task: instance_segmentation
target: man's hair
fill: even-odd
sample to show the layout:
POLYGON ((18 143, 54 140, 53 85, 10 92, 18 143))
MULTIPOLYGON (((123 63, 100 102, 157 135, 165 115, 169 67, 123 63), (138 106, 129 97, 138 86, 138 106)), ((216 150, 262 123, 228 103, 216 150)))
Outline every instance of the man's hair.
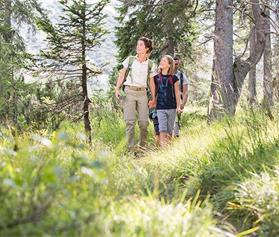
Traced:
POLYGON ((177 54, 176 54, 173 59, 176 60, 181 60, 181 56, 177 54))
POLYGON ((148 53, 152 53, 151 52, 153 49, 153 44, 152 40, 146 37, 141 37, 139 40, 144 42, 145 47, 148 49, 148 53))

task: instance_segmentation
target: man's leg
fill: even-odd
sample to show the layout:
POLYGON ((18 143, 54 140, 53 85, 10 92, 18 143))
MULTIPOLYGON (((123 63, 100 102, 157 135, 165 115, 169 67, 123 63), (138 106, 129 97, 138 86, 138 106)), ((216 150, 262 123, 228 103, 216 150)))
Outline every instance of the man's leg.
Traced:
POLYGON ((180 124, 180 120, 181 116, 182 115, 178 114, 176 116, 173 132, 173 136, 175 137, 179 137, 180 124))
POLYGON ((136 100, 134 94, 134 92, 128 89, 125 89, 126 93, 127 94, 125 99, 124 100, 123 108, 124 112, 124 117, 126 124, 126 135, 128 142, 128 148, 130 149, 134 147, 135 143, 135 137, 134 133, 135 129, 136 111, 136 100))

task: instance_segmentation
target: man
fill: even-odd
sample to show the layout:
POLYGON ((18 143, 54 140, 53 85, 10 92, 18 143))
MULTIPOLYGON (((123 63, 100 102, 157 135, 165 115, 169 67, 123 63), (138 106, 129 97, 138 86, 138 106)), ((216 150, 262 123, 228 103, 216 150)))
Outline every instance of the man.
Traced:
MULTIPOLYGON (((181 57, 178 55, 177 54, 174 58, 175 64, 175 74, 179 79, 179 87, 181 102, 182 100, 181 106, 181 110, 183 110, 188 100, 188 88, 190 83, 186 75, 181 69, 181 63, 182 65, 181 57)), ((177 114, 176 122, 175 123, 173 132, 173 136, 175 137, 179 137, 179 133, 180 125, 181 114, 177 114)))

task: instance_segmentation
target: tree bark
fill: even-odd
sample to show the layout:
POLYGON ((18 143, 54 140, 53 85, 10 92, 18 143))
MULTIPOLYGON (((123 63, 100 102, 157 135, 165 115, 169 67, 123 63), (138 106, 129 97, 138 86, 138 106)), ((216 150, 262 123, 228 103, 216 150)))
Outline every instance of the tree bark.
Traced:
POLYGON ((229 114, 234 114, 233 106, 232 106, 234 98, 233 97, 233 91, 232 91, 234 87, 232 77, 233 79, 233 6, 232 8, 233 2, 232 0, 216 0, 215 32, 214 33, 214 53, 213 68, 211 88, 211 96, 210 103, 208 111, 208 117, 210 121, 223 117, 224 113, 229 114))
MULTIPOLYGON (((274 62, 273 60, 274 65, 276 65, 274 69, 275 69, 275 76, 273 80, 273 96, 274 102, 279 102, 279 71, 278 67, 279 63, 279 37, 277 34, 276 36, 276 40, 274 52, 274 62)), ((279 0, 277 0, 276 3, 276 23, 279 24, 279 0)))
POLYGON ((92 138, 91 131, 92 131, 90 119, 90 113, 89 109, 90 101, 88 97, 87 78, 87 72, 86 53, 86 41, 85 43, 86 35, 86 1, 84 0, 83 3, 84 5, 82 21, 83 21, 82 34, 82 39, 81 43, 82 47, 82 79, 81 77, 82 82, 83 102, 83 115, 85 132, 86 134, 88 143, 91 144, 92 142, 92 138))
POLYGON ((251 0, 252 9, 254 21, 254 25, 257 41, 255 47, 255 49, 246 60, 238 56, 232 64, 232 6, 232 0, 216 0, 216 12, 215 33, 214 46, 215 58, 213 63, 214 67, 211 88, 211 97, 208 112, 208 118, 210 122, 213 119, 219 118, 225 115, 234 115, 241 93, 244 81, 247 75, 250 71, 259 61, 264 51, 267 32, 265 32, 267 22, 267 18, 265 12, 261 8, 259 0, 251 0))
POLYGON ((168 42, 167 54, 171 55, 172 57, 174 55, 175 47, 174 39, 171 37, 169 37, 168 42))
POLYGON ((272 58, 271 39, 271 34, 270 15, 270 10, 268 9, 267 8, 266 13, 268 17, 267 22, 265 26, 265 31, 267 35, 266 37, 266 41, 264 53, 264 70, 263 89, 264 99, 263 104, 268 107, 272 106, 273 104, 273 95, 272 76, 272 58))
MULTIPOLYGON (((16 82, 14 76, 14 64, 13 66, 14 53, 10 53, 6 58, 7 62, 10 66, 8 74, 11 86, 9 90, 10 90, 11 110, 10 110, 13 122, 16 127, 19 128, 18 117, 18 97, 16 87, 16 82)), ((3 34, 3 38, 5 42, 6 43, 12 45, 14 38, 13 40, 12 21, 12 1, 10 0, 5 0, 4 3, 4 25, 5 29, 3 34)))
MULTIPOLYGON (((248 90, 248 101, 250 106, 257 104, 257 99, 256 82, 256 65, 255 65, 251 67, 251 71, 249 73, 248 90)), ((251 31, 250 44, 250 56, 255 49, 256 45, 256 36, 255 27, 254 29, 252 25, 251 31)))
POLYGON ((252 68, 254 66, 258 63, 262 56, 264 51, 266 40, 266 34, 265 30, 268 18, 266 17, 266 13, 262 10, 260 5, 259 0, 251 0, 253 17, 254 21, 254 28, 256 33, 256 37, 257 41, 256 42, 255 49, 246 60, 245 60, 240 57, 236 58, 235 62, 234 63, 234 70, 236 89, 235 94, 236 92, 236 98, 235 102, 236 102, 235 106, 237 105, 245 78, 248 73, 252 68))
POLYGON ((166 42, 165 46, 162 51, 162 55, 167 55, 165 54, 173 56, 175 51, 175 46, 174 39, 170 36, 166 39, 166 42))

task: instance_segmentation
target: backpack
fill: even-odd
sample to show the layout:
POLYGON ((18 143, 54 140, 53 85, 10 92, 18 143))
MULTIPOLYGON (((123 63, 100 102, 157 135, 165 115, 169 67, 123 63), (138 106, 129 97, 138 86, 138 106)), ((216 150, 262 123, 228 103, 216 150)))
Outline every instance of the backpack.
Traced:
MULTIPOLYGON (((124 94, 125 92, 124 93, 125 86, 124 84, 125 82, 126 81, 131 69, 131 67, 135 60, 135 56, 129 56, 128 67, 126 70, 123 83, 121 89, 124 94)), ((147 95, 149 100, 151 97, 149 78, 150 73, 151 73, 152 68, 154 64, 152 60, 149 59, 148 62, 147 80, 147 95)), ((131 81, 133 84, 133 79, 131 75, 131 81)))

